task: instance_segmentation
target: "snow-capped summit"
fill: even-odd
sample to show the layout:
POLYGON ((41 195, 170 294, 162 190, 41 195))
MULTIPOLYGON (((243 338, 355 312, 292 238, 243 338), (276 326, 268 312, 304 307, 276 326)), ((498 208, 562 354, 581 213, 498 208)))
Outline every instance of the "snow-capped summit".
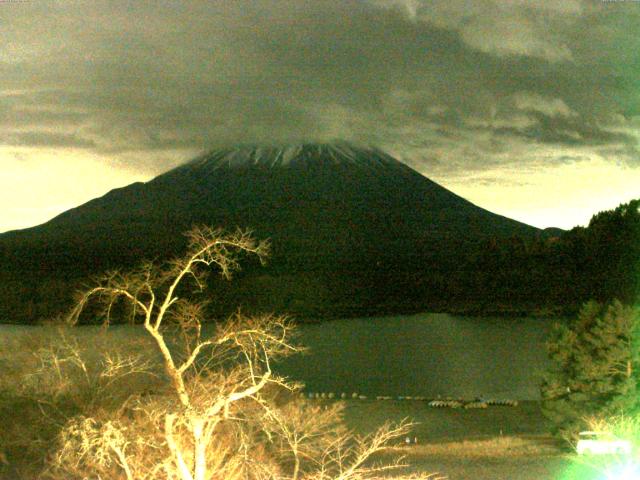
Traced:
POLYGON ((209 170, 223 168, 232 168, 252 166, 275 167, 301 167, 321 164, 358 166, 364 168, 377 168, 400 164, 397 160, 377 148, 366 146, 359 146, 346 142, 336 142, 332 143, 310 143, 271 145, 241 145, 229 148, 216 149, 198 157, 186 164, 183 168, 199 170, 209 170))

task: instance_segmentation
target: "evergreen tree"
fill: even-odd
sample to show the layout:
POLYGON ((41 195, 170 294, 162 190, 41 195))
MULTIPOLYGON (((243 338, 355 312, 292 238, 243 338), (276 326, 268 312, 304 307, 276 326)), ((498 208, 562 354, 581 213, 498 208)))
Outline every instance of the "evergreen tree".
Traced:
POLYGON ((638 310, 616 301, 607 306, 591 301, 584 305, 577 318, 566 325, 558 325, 547 345, 552 367, 547 373, 541 387, 543 411, 552 424, 554 433, 566 439, 574 439, 578 432, 585 428, 587 417, 606 417, 634 411, 639 405, 640 380, 639 333, 640 321, 638 310))

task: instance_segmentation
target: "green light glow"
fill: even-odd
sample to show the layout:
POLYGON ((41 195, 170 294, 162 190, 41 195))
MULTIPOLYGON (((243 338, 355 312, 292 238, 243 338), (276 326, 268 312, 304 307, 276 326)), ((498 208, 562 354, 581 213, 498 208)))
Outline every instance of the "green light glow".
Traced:
POLYGON ((608 455, 601 456, 575 457, 572 462, 571 466, 563 473, 559 480, 640 480, 640 463, 628 458, 608 455))
POLYGON ((640 467, 634 462, 629 462, 628 464, 620 466, 614 468, 607 474, 606 479, 609 480, 640 480, 640 467))

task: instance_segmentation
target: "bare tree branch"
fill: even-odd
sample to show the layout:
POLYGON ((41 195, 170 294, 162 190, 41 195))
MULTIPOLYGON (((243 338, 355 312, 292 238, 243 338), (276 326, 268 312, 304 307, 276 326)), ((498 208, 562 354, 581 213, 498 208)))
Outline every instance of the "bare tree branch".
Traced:
MULTIPOLYGON (((296 386, 273 373, 272 360, 301 351, 290 340, 293 326, 287 318, 273 315, 247 317, 238 313, 215 327, 213 334, 204 339, 202 325, 206 315, 205 302, 190 301, 188 293, 205 289, 207 272, 214 269, 226 279, 239 269, 241 255, 255 255, 263 264, 269 249, 268 243, 256 241, 250 231, 239 230, 230 235, 203 225, 188 231, 188 253, 161 266, 148 262, 129 272, 109 272, 98 279, 97 285, 82 293, 69 316, 69 322, 76 325, 91 300, 102 306, 106 325, 123 300, 131 307, 131 320, 143 319, 142 327, 154 341, 170 384, 171 397, 149 398, 141 396, 127 403, 135 423, 127 429, 108 423, 89 422, 73 429, 57 465, 93 476, 92 468, 111 478, 115 464, 127 479, 155 479, 162 475, 171 480, 207 480, 215 478, 230 480, 358 480, 371 479, 402 464, 371 465, 371 456, 383 450, 389 441, 407 432, 411 424, 404 422, 397 426, 387 425, 371 436, 360 439, 340 426, 340 408, 320 409, 289 400, 282 405, 274 401, 273 392, 295 393, 296 386), (88 462, 86 468, 71 459, 77 459, 76 449, 86 458, 99 455, 102 463, 88 462), (178 328, 179 335, 168 341, 172 328, 178 328), (182 338, 183 346, 176 346, 175 338, 182 338)), ((139 365, 122 358, 106 360, 105 367, 115 374, 119 371, 108 362, 118 362, 133 371, 139 365)))

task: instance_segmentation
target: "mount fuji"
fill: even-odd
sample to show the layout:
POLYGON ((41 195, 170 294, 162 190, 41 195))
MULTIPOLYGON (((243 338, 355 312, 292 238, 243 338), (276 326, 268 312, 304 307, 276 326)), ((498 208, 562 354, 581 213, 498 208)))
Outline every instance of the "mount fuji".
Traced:
MULTIPOLYGON (((39 226, 0 235, 0 281, 21 283, 25 277, 36 286, 45 282, 74 281, 105 269, 130 266, 144 258, 160 259, 178 254, 185 245, 182 233, 195 224, 206 224, 231 230, 237 227, 251 228, 259 238, 270 238, 274 250, 267 270, 257 270, 249 266, 241 285, 263 285, 249 290, 258 303, 270 295, 289 297, 276 301, 276 306, 315 304, 314 292, 337 302, 334 290, 342 290, 341 301, 358 303, 361 296, 370 305, 376 295, 403 295, 408 287, 397 279, 398 274, 404 279, 454 268, 465 248, 491 238, 520 237, 533 238, 542 234, 541 230, 483 209, 442 187, 381 150, 344 143, 272 146, 246 145, 211 151, 145 183, 133 183, 72 209, 39 226)), ((26 298, 37 294, 23 285, 26 298)))

